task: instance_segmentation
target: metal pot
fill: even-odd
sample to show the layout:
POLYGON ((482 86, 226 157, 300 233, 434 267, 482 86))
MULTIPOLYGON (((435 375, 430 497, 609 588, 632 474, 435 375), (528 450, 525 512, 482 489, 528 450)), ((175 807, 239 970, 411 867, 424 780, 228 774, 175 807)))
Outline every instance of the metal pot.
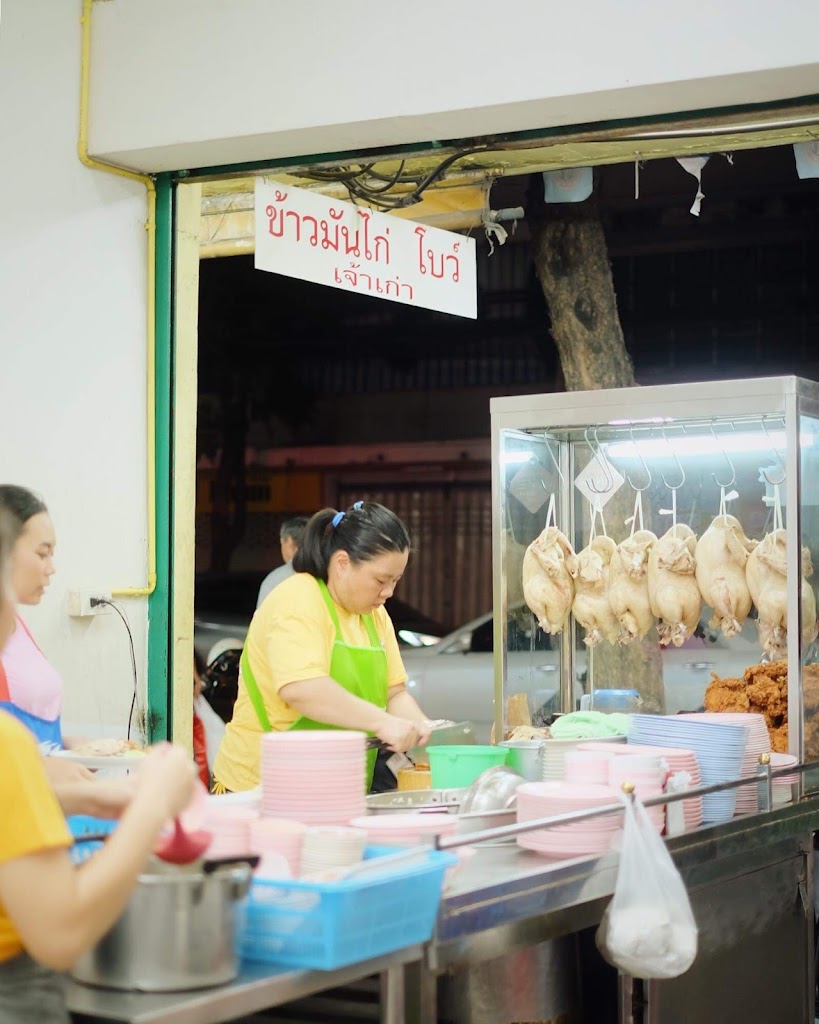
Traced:
POLYGON ((499 745, 508 749, 507 766, 514 769, 530 781, 541 781, 543 776, 543 766, 544 740, 508 740, 500 743, 499 745))
POLYGON ((159 992, 203 988, 227 983, 237 976, 239 968, 237 945, 244 899, 250 885, 252 870, 248 862, 206 871, 200 863, 195 869, 153 870, 141 875, 127 907, 112 929, 76 963, 72 973, 78 982, 110 988, 159 992))

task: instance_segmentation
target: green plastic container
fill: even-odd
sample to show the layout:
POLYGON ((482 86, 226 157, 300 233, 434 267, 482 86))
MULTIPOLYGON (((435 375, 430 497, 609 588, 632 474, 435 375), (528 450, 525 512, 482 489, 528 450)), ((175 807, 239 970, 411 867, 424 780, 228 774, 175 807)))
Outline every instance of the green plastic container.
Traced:
POLYGON ((485 745, 442 745, 427 747, 431 773, 432 789, 443 789, 460 788, 468 786, 483 772, 489 768, 506 764, 508 750, 504 747, 485 745))

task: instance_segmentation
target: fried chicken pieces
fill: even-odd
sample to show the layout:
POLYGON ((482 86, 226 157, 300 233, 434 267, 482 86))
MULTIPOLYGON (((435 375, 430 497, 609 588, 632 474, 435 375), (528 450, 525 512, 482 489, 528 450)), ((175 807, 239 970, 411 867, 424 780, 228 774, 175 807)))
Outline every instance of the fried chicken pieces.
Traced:
MULTIPOLYGON (((711 712, 746 712, 759 713, 764 716, 771 743, 771 749, 776 752, 788 752, 788 690, 787 662, 782 660, 770 663, 754 665, 746 669, 742 678, 720 678, 714 674, 707 688, 704 701, 705 710, 711 712)), ((819 722, 817 722, 814 750, 819 746, 819 722)), ((819 666, 810 666, 804 670, 806 675, 812 669, 819 670, 819 666)), ((806 735, 806 753, 810 750, 806 735)))

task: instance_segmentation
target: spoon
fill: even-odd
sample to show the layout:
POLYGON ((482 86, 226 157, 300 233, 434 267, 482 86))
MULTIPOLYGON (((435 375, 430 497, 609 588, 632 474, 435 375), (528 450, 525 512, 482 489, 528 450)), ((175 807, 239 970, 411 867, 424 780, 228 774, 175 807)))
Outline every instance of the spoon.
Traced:
POLYGON ((187 864, 199 858, 209 846, 212 840, 212 834, 204 829, 187 832, 183 828, 180 818, 176 817, 174 821, 174 829, 173 833, 161 839, 154 852, 157 857, 166 862, 176 864, 187 864))

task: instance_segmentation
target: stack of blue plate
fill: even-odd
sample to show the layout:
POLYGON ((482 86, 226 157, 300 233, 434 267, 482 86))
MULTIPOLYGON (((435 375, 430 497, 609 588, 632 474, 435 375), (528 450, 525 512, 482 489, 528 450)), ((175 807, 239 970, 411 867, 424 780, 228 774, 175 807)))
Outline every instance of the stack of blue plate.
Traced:
MULTIPOLYGON (((744 754, 749 732, 744 726, 699 722, 672 716, 632 715, 628 743, 683 748, 695 751, 699 765, 702 785, 706 786, 741 778, 744 754)), ((712 824, 730 820, 735 813, 736 789, 703 796, 703 823, 712 824)))

